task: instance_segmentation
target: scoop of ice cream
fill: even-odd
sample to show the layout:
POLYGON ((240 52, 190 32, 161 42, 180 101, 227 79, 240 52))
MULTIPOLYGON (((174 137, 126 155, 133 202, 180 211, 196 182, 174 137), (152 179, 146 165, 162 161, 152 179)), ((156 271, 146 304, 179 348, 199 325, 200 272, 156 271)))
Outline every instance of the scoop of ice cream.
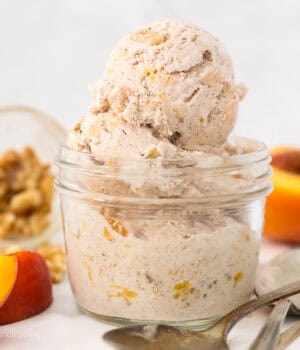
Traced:
POLYGON ((91 111, 95 113, 110 111, 119 118, 132 125, 139 127, 143 126, 149 128, 155 137, 168 139, 172 143, 188 150, 196 150, 201 145, 217 145, 225 142, 235 123, 240 90, 234 81, 233 70, 231 60, 222 43, 208 32, 193 25, 173 20, 166 20, 144 26, 136 30, 121 40, 112 53, 107 65, 104 77, 94 87, 94 96, 91 111))

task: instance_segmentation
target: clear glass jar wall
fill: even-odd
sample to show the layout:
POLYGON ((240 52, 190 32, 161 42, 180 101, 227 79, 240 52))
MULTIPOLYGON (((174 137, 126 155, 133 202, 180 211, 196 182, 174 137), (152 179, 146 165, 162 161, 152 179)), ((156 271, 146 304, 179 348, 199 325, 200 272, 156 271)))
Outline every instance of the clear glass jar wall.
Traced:
POLYGON ((63 146, 57 159, 58 170, 57 187, 60 193, 64 225, 69 278, 77 302, 81 308, 109 321, 123 324, 145 322, 165 322, 180 325, 206 325, 247 300, 253 292, 262 228, 265 197, 271 191, 269 157, 266 147, 256 141, 240 139, 251 144, 256 150, 249 153, 230 157, 225 160, 218 157, 212 157, 188 161, 116 159, 97 159, 91 155, 73 151, 63 146))

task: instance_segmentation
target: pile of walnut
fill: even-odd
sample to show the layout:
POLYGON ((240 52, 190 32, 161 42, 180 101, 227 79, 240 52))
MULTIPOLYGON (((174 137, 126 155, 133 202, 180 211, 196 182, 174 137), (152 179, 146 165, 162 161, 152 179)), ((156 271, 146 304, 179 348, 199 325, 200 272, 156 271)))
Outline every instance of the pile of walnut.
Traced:
POLYGON ((53 176, 50 171, 50 166, 47 164, 42 164, 31 147, 25 147, 21 153, 14 150, 7 150, 0 158, 0 238, 4 239, 19 238, 34 236, 41 234, 49 225, 48 215, 51 210, 51 206, 53 195, 53 176))
MULTIPOLYGON (((45 242, 38 246, 35 250, 38 253, 43 256, 49 269, 50 275, 53 283, 59 283, 63 280, 66 270, 65 253, 61 245, 57 244, 53 244, 48 242, 45 242)), ((11 245, 0 249, 0 254, 10 254, 22 250, 22 248, 16 245, 11 245)))

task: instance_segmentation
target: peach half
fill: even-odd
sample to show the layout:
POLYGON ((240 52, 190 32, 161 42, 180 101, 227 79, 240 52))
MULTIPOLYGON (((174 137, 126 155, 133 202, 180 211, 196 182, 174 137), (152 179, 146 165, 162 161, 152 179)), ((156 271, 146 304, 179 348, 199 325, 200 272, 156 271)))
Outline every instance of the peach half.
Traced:
POLYGON ((52 303, 52 286, 48 268, 42 256, 34 252, 28 251, 21 251, 8 255, 0 256, 0 325, 16 322, 33 316, 42 312, 52 303))
POLYGON ((264 232, 266 237, 278 240, 292 242, 300 242, 300 149, 284 146, 280 146, 271 150, 272 160, 271 164, 274 172, 272 177, 274 189, 270 196, 268 197, 266 202, 265 223, 264 232))

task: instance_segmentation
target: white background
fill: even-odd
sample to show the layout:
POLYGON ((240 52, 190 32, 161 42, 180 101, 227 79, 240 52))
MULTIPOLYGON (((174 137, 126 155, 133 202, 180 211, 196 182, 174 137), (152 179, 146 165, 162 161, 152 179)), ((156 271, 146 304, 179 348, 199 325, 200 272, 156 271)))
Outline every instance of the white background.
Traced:
MULTIPOLYGON (((249 94, 240 107, 240 118, 235 132, 261 139, 272 145, 277 143, 300 144, 300 0, 253 0, 249 1, 235 0, 122 0, 0 0, 0 104, 20 103, 33 106, 53 115, 65 125, 69 127, 85 112, 90 100, 88 85, 101 77, 105 62, 110 51, 120 37, 137 26, 149 21, 171 17, 180 18, 202 26, 223 40, 233 58, 237 80, 245 82, 249 89, 249 94)), ((40 316, 0 329, 0 349, 83 349, 106 349, 100 335, 109 327, 78 313, 66 281, 55 288, 54 305, 40 316)), ((245 319, 235 327, 230 337, 230 342, 234 349, 244 350, 258 331, 266 315, 261 311, 254 317, 245 319)), ((268 252, 272 256, 283 247, 264 247, 264 257, 268 252)), ((299 340, 290 349, 300 349, 299 340)))
POLYGON ((300 0, 253 0, 249 1, 235 0, 123 0, 25 0, 0 0, 0 104, 17 103, 29 104, 53 115, 68 127, 85 112, 90 101, 89 84, 94 82, 101 76, 105 62, 110 51, 120 37, 137 26, 149 21, 170 17, 180 18, 202 26, 223 40, 233 58, 237 80, 242 81, 249 87, 249 94, 240 107, 240 118, 235 132, 265 140, 270 145, 277 143, 300 143, 300 115, 300 0))

